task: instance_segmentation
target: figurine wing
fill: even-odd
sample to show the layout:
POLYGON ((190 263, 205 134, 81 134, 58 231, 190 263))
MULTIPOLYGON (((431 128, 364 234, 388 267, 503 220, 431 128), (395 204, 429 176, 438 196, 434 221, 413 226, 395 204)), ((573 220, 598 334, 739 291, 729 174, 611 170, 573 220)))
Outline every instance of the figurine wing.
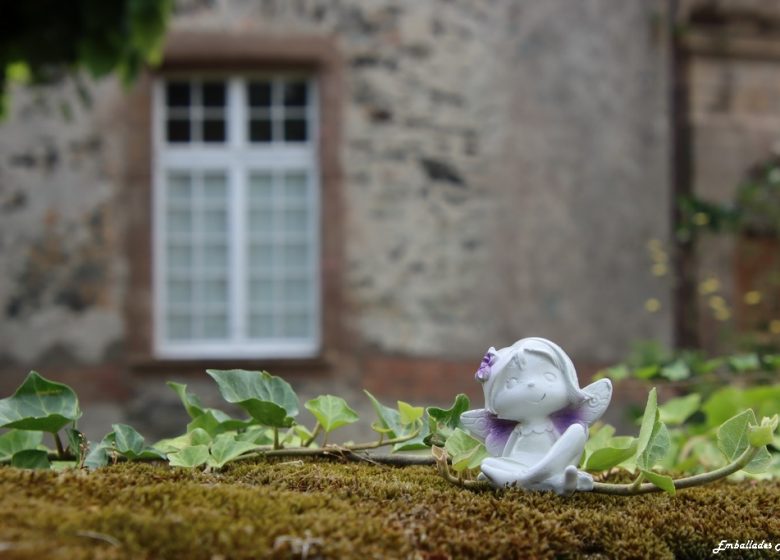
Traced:
POLYGON ((612 394, 612 382, 608 379, 601 379, 585 387, 582 391, 589 396, 580 407, 579 412, 581 419, 589 425, 593 423, 603 415, 610 402, 612 394))
POLYGON ((512 431, 518 422, 500 419, 494 414, 485 409, 476 409, 463 413, 459 419, 463 427, 474 437, 484 442, 487 450, 493 456, 501 456, 512 431))

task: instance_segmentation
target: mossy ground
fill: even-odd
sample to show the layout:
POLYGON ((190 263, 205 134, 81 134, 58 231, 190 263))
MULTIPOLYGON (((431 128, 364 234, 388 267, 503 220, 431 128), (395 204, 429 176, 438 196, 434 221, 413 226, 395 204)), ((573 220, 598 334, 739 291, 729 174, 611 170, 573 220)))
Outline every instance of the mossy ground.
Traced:
MULTIPOLYGON (((150 464, 120 464, 91 473, 34 471, 0 468, 0 558, 209 558, 318 558, 709 558, 720 539, 780 541, 780 482, 725 483, 683 491, 674 498, 660 493, 629 498, 582 494, 569 498, 519 491, 476 493, 454 487, 438 476, 433 467, 396 468, 326 461, 286 462, 280 460, 233 465, 221 473, 205 473, 150 464)), ((749 557, 725 552, 723 557, 749 557)), ((764 557, 778 557, 773 550, 764 557)))

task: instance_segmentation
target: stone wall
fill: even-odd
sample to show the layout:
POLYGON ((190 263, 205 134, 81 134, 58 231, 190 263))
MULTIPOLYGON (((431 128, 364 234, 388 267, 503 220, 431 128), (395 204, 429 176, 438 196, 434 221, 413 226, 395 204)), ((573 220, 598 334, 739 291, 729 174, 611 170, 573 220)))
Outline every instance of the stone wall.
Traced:
MULTIPOLYGON (((557 339, 580 364, 606 363, 624 358, 633 339, 651 338, 671 343, 672 306, 669 281, 652 277, 646 245, 650 239, 668 240, 670 213, 667 39, 664 29, 664 2, 459 0, 387 1, 278 0, 215 2, 179 1, 173 30, 335 38, 344 66, 341 145, 344 245, 342 286, 345 302, 339 317, 351 335, 333 369, 358 384, 363 366, 372 366, 379 387, 399 364, 381 356, 410 357, 442 392, 448 375, 469 370, 487 346, 507 344, 522 336, 539 335, 557 339), (648 297, 660 300, 660 311, 649 314, 643 306, 648 297)), ((128 270, 124 225, 127 215, 121 122, 127 94, 111 80, 86 85, 93 104, 84 107, 71 83, 35 91, 15 90, 11 117, 0 126, 0 271, 2 384, 7 389, 31 366, 56 377, 60 371, 95 368, 119 394, 128 389, 127 328, 124 324, 128 270), (66 119, 59 109, 64 101, 72 114, 66 119)), ((165 376, 133 380, 144 402, 158 391, 165 376)), ((339 383, 335 373, 325 381, 296 381, 301 387, 339 383)))

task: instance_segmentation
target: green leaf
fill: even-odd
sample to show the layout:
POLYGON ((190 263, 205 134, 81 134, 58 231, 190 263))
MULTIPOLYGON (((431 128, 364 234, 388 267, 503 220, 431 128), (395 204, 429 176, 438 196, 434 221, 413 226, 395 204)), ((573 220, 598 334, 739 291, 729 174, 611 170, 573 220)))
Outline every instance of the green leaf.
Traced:
POLYGON ((625 379, 629 377, 631 372, 628 367, 624 364, 620 364, 615 366, 607 368, 599 372, 597 376, 604 377, 604 376, 608 377, 614 381, 619 381, 625 379))
POLYGON ((328 395, 323 395, 305 402, 305 408, 311 412, 325 431, 330 432, 342 426, 356 422, 359 418, 357 413, 353 409, 349 407, 345 400, 339 397, 328 395))
POLYGON ((445 449, 452 459, 452 466, 455 471, 458 472, 468 469, 475 469, 479 467, 484 459, 489 456, 484 445, 461 429, 457 427, 448 439, 445 445, 445 449))
POLYGON ((42 450, 29 449, 25 449, 14 454, 11 460, 11 466, 18 468, 31 469, 47 469, 51 468, 47 452, 42 450))
POLYGON ((90 448, 83 465, 89 469, 95 469, 101 467, 106 466, 111 458, 111 454, 114 448, 114 433, 112 432, 104 436, 103 440, 96 444, 90 442, 90 448))
POLYGON ((38 431, 10 430, 0 436, 0 461, 5 461, 10 460, 13 455, 24 450, 33 450, 38 448, 42 443, 43 433, 38 431))
POLYGON ((635 455, 637 447, 637 442, 636 438, 627 438, 631 441, 619 440, 615 440, 612 445, 603 447, 592 452, 588 458, 585 465, 585 470, 596 472, 608 470, 616 466, 635 455), (627 445, 618 445, 623 443, 627 445))
POLYGON ((451 436, 455 428, 459 427, 461 415, 470 408, 470 402, 468 397, 464 394, 458 394, 450 408, 446 409, 435 407, 428 407, 426 411, 428 416, 428 420, 427 433, 424 437, 423 440, 426 445, 434 445, 443 446, 447 438, 451 436))
POLYGON ((637 458, 637 464, 641 469, 650 470, 662 460, 667 454, 669 450, 671 441, 668 429, 660 420, 655 423, 651 436, 645 449, 637 458))
POLYGON ((408 426, 413 424, 423 416, 424 411, 424 407, 415 407, 403 401, 397 401, 401 424, 408 426))
MULTIPOLYGON (((730 463, 736 460, 749 446, 749 427, 757 425, 755 414, 752 409, 748 409, 733 417, 720 426, 717 431, 718 447, 730 463)), ((743 470, 750 473, 759 473, 766 469, 771 461, 771 456, 765 446, 761 447, 753 459, 743 470)))
POLYGON ((231 403, 237 404, 245 410, 259 423, 267 426, 278 427, 290 427, 293 423, 293 417, 298 414, 298 398, 290 385, 282 379, 264 372, 240 370, 207 370, 208 374, 217 382, 220 392, 225 400, 231 403))
POLYGON ((740 373, 759 370, 761 367, 759 356, 754 353, 749 354, 745 354, 730 356, 726 361, 733 371, 740 373))
POLYGON ((66 385, 45 379, 36 372, 32 371, 11 397, 0 400, 0 427, 55 433, 81 416, 76 395, 72 389, 66 385))
POLYGON ((598 449, 608 446, 608 443, 614 434, 615 428, 608 424, 599 424, 599 426, 591 426, 589 437, 585 445, 585 453, 586 457, 598 449))
POLYGON ((647 447, 653 432, 655 425, 659 418, 657 406, 657 393, 654 387, 649 393, 642 421, 638 438, 637 452, 637 456, 641 455, 647 447))
POLYGON ((658 407, 661 421, 669 425, 678 425, 683 423, 694 413, 698 410, 701 402, 701 397, 698 393, 694 393, 685 397, 676 398, 670 400, 658 407))
POLYGON ((640 469, 640 471, 646 479, 669 494, 673 496, 676 494, 676 489, 673 480, 670 476, 660 474, 650 470, 640 469))
POLYGON ((751 407, 759 416, 771 416, 777 412, 777 404, 780 400, 780 384, 766 386, 757 386, 742 390, 734 387, 727 387, 715 392, 702 407, 707 417, 707 427, 716 428, 734 416, 751 407))
POLYGON ((187 426, 187 431, 192 431, 198 428, 204 429, 208 433, 213 436, 228 431, 243 429, 252 424, 252 420, 242 420, 234 419, 224 412, 215 408, 208 408, 203 406, 201 401, 194 393, 187 391, 187 385, 173 382, 168 382, 167 385, 176 392, 192 421, 187 426))
POLYGON ((659 371, 660 366, 656 365, 651 365, 637 368, 634 372, 634 376, 638 379, 649 379, 655 376, 659 371))
POLYGON ((690 376, 690 370, 687 364, 681 360, 677 360, 674 362, 661 368, 660 375, 665 378, 671 381, 678 381, 686 379, 690 376))
POLYGON ((460 418, 463 413, 469 409, 470 405, 469 398, 464 394, 458 394, 455 398, 453 404, 450 408, 446 409, 435 407, 428 407, 427 412, 430 418, 440 425, 446 426, 454 430, 460 425, 460 418))
POLYGON ((144 439, 135 429, 128 425, 122 424, 112 424, 114 436, 114 447, 123 456, 130 460, 145 459, 164 458, 163 454, 151 447, 145 445, 144 439))
POLYGON ((385 434, 392 439, 404 435, 404 427, 401 421, 400 414, 398 410, 386 406, 382 404, 368 391, 364 389, 364 393, 368 396, 377 415, 379 421, 378 425, 372 423, 372 428, 379 433, 385 434))
POLYGON ((206 464, 210 457, 208 445, 195 445, 186 447, 177 452, 168 454, 168 458, 171 466, 190 468, 194 468, 206 464))
MULTIPOLYGON (((244 441, 252 443, 256 445, 272 445, 274 440, 273 435, 273 429, 261 426, 254 426, 249 428, 244 432, 237 434, 236 439, 239 441, 244 441)), ((296 424, 296 429, 300 426, 296 424)))
POLYGON ((251 450, 257 449, 257 445, 250 442, 237 440, 235 436, 228 434, 220 434, 215 439, 210 450, 210 456, 207 463, 212 467, 220 469, 228 462, 251 450))

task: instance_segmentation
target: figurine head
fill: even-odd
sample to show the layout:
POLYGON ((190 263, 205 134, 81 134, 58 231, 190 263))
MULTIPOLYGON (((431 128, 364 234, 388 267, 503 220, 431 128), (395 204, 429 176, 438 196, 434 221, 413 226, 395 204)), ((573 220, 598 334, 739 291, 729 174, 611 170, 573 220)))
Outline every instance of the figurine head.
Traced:
POLYGON ((485 396, 486 408, 500 419, 519 421, 549 417, 567 411, 577 409, 592 396, 580 389, 575 369, 571 360, 558 345, 544 338, 531 337, 519 340, 512 346, 498 350, 491 348, 486 355, 477 374, 477 379, 482 382, 485 396))

